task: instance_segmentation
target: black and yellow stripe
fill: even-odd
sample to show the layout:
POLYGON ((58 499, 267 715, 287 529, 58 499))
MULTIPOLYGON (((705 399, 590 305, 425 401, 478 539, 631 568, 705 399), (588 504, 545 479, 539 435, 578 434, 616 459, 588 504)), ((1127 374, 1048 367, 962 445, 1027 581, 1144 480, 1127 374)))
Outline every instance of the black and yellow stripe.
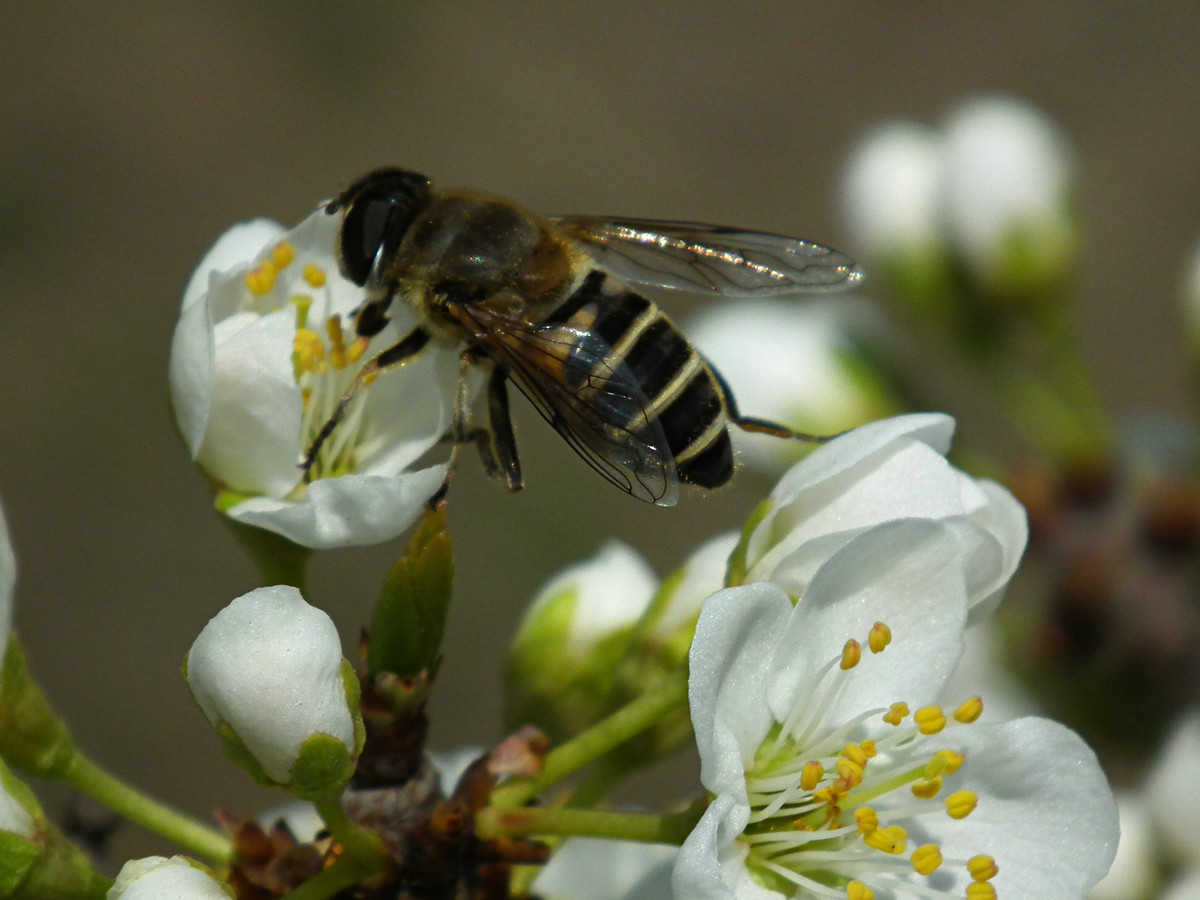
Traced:
POLYGON ((605 362, 592 368, 613 371, 623 365, 649 402, 646 414, 661 425, 680 480, 707 488, 716 488, 728 482, 733 472, 732 449, 728 433, 729 413, 726 391, 709 366, 661 310, 655 304, 599 269, 592 269, 565 301, 544 320, 544 324, 561 324, 602 341, 609 349, 605 362))

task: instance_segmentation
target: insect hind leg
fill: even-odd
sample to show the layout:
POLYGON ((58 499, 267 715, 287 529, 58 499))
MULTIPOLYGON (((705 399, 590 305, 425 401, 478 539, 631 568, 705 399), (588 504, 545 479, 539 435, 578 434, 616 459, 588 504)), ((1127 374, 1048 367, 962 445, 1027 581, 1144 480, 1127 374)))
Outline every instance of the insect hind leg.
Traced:
POLYGON ((309 446, 301 463, 305 482, 311 481, 311 472, 322 447, 345 415, 350 403, 361 387, 372 377, 381 371, 401 365, 424 348, 430 339, 429 333, 419 326, 398 342, 380 352, 361 367, 342 396, 335 410, 325 422, 309 446))
POLYGON ((827 442, 846 432, 840 432, 830 435, 817 435, 796 430, 782 424, 764 419, 741 415, 731 389, 722 375, 710 365, 709 369, 720 387, 724 398, 729 422, 744 431, 751 433, 760 433, 782 438, 820 444, 827 442))

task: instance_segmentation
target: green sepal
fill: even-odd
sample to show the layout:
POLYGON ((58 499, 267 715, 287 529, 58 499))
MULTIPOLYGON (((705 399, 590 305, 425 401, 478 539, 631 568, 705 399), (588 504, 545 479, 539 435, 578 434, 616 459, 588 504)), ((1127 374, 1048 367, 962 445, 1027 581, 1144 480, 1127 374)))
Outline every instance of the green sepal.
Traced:
POLYGON ((726 587, 734 587, 743 584, 748 571, 747 556, 749 539, 759 525, 766 517, 774 507, 773 501, 769 497, 760 502, 751 513, 742 530, 739 541, 730 557, 725 583, 726 587))
POLYGON ((442 640, 451 599, 454 565, 452 542, 446 527, 445 505, 428 511, 410 542, 407 554, 396 563, 384 584, 371 620, 367 658, 368 672, 372 680, 384 672, 405 678, 433 670, 440 656, 442 640))
POLYGON ((236 765, 244 770, 260 785, 271 788, 283 786, 268 774, 256 758, 246 746, 228 722, 222 720, 216 724, 214 729, 221 743, 223 750, 228 758, 236 765))
POLYGON ((324 733, 316 733, 305 740, 291 770, 289 783, 284 786, 290 795, 303 800, 313 800, 339 796, 354 773, 357 756, 350 753, 340 739, 324 733))
POLYGON ((304 590, 308 562, 314 552, 311 548, 300 545, 277 533, 254 526, 244 524, 228 517, 228 511, 251 497, 222 489, 215 497, 214 506, 221 515, 221 521, 227 525, 257 566, 262 586, 285 584, 304 590))
POLYGON ((17 637, 14 632, 10 637, 0 671, 0 754, 9 765, 25 773, 50 778, 58 778, 68 769, 78 752, 65 722, 57 716, 28 670, 17 637))

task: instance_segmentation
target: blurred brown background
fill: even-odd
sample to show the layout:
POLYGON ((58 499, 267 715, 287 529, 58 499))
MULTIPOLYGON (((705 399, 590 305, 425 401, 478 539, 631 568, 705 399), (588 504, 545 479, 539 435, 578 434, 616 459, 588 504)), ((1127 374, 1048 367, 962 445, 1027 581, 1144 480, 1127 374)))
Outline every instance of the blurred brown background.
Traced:
MULTIPOLYGON (((254 571, 210 508, 210 493, 192 469, 166 414, 167 351, 184 283, 216 236, 236 221, 263 215, 291 224, 353 177, 383 163, 424 170, 443 185, 470 185, 518 198, 539 211, 613 213, 737 224, 843 244, 832 197, 836 176, 850 142, 881 117, 937 119, 955 102, 978 91, 1013 91, 1047 110, 1075 143, 1082 166, 1081 206, 1087 237, 1079 289, 1086 353, 1115 409, 1188 413, 1187 374, 1175 305, 1184 264, 1200 234, 1200 120, 1193 95, 1200 80, 1200 15, 1174 3, 760 3, 505 4, 481 1, 434 4, 6 4, 0 7, 0 397, 0 488, 20 562, 16 619, 35 670, 83 744, 103 763, 197 813, 216 803, 254 809, 271 798, 225 761, 177 672, 202 623, 253 583, 254 571)), ((664 573, 700 539, 739 522, 766 487, 748 472, 719 496, 689 495, 676 510, 645 509, 593 475, 526 409, 517 421, 529 488, 513 498, 487 485, 470 453, 452 494, 451 517, 460 563, 459 593, 435 709, 435 743, 488 742, 498 737, 498 661, 524 601, 552 573, 613 535, 632 542, 664 573)), ((397 546, 325 555, 314 563, 312 600, 328 609, 352 643, 397 546)), ((130 834, 121 851, 166 849, 130 834)))

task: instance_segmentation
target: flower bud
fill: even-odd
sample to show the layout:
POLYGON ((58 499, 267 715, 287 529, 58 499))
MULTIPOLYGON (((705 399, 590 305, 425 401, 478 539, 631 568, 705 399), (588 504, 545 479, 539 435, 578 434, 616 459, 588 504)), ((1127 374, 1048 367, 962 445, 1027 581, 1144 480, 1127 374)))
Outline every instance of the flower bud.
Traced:
MULTIPOLYGON (((897 411, 898 406, 883 375, 851 336, 852 318, 866 318, 870 311, 842 299, 835 304, 820 301, 766 300, 714 306, 695 320, 686 330, 695 345, 726 379, 742 412, 777 422, 812 435, 831 435, 897 411)), ((811 451, 812 445, 734 429, 732 434, 741 459, 764 472, 777 473, 811 451)))
POLYGON ((338 793, 351 775, 363 741, 363 728, 358 707, 358 682, 349 663, 342 658, 339 636, 327 614, 307 604, 293 586, 263 587, 236 599, 207 624, 193 645, 185 661, 185 675, 195 700, 221 737, 227 753, 263 784, 283 786, 295 796, 313 800, 338 793))
POLYGON ((642 659, 648 657, 649 645, 654 644, 665 656, 658 664, 673 669, 685 662, 702 604, 707 597, 725 587, 729 559, 739 540, 737 532, 727 532, 707 541, 691 554, 681 567, 665 579, 655 595, 639 635, 643 646, 642 659))
POLYGON ((197 900, 230 900, 234 895, 232 889, 216 881, 205 869, 181 856, 168 857, 154 856, 125 862, 107 896, 107 900, 197 900))
POLYGON ((654 594, 658 579, 638 553, 620 542, 609 542, 593 558, 568 568, 541 588, 522 621, 509 653, 506 675, 508 707, 506 717, 511 726, 534 723, 555 739, 577 732, 606 714, 615 669, 625 656, 631 634, 654 594))
POLYGON ((979 283, 994 296, 1015 298, 1036 297, 1060 286, 1074 260, 1079 238, 1071 205, 1076 167, 1068 143, 1051 119, 1033 106, 1014 97, 994 96, 971 99, 952 112, 945 123, 945 205, 950 239, 979 283))

